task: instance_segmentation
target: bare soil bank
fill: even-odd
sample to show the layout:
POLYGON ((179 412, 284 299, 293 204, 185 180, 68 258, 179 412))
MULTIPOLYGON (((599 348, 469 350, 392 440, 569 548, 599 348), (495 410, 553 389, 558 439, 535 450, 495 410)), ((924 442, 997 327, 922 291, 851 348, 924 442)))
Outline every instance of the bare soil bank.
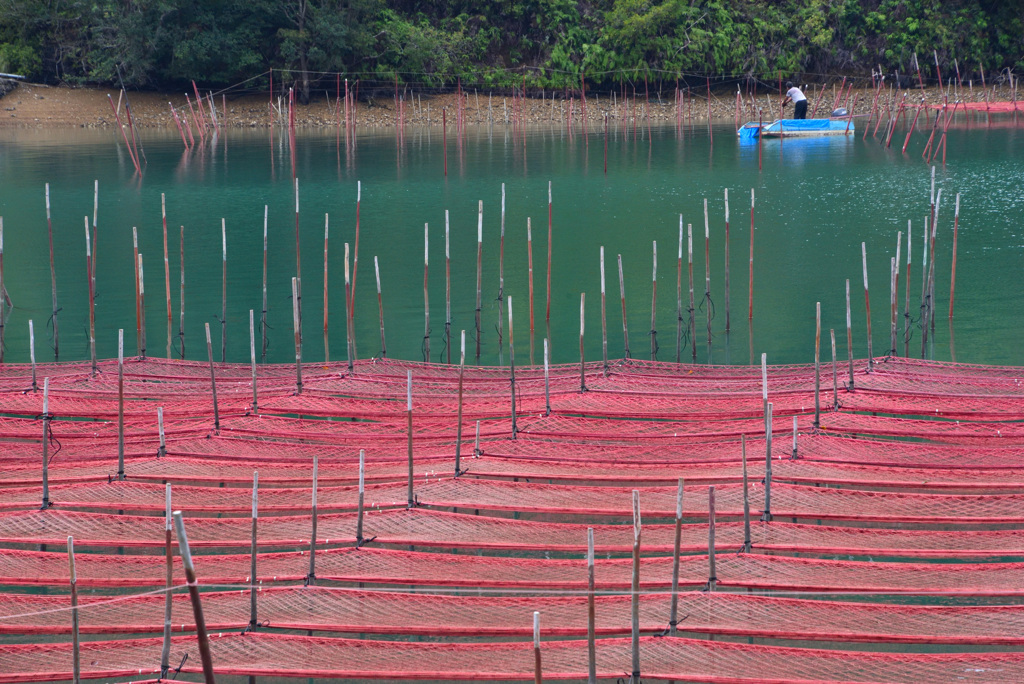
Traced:
MULTIPOLYGON (((120 93, 114 89, 54 87, 37 84, 21 84, 0 99, 0 127, 106 127, 116 123, 110 100, 117 106, 120 93)), ((135 92, 127 94, 136 125, 142 127, 176 127, 169 103, 179 110, 179 115, 191 115, 183 94, 135 92)), ((223 125, 231 127, 265 127, 271 124, 271 109, 266 95, 246 95, 238 97, 215 97, 215 104, 223 125)), ((449 126, 453 124, 457 96, 450 94, 422 96, 414 93, 405 104, 405 122, 414 125, 441 125, 441 109, 447 109, 449 126)), ((469 92, 465 102, 466 123, 504 123, 512 114, 512 98, 469 92)), ((545 124, 563 121, 571 105, 574 121, 580 118, 580 103, 553 99, 527 98, 522 104, 527 124, 545 124)), ((357 126, 379 127, 394 126, 396 116, 394 98, 360 101, 357 114, 357 126)), ((300 126, 331 126, 337 124, 336 103, 322 97, 308 105, 296 107, 296 124, 300 126)), ((614 102, 605 94, 593 94, 587 98, 587 118, 598 124, 606 112, 615 119, 622 116, 622 101, 616 97, 614 102)), ((676 120, 672 93, 664 93, 661 100, 653 96, 647 106, 648 118, 654 121, 676 120)), ((708 120, 708 107, 703 91, 684 101, 682 115, 684 123, 708 120)), ((711 117, 717 119, 732 119, 735 115, 735 94, 712 92, 711 117)), ((779 97, 763 94, 756 101, 767 121, 777 118, 779 97)), ((908 91, 907 104, 915 104, 923 93, 926 101, 934 104, 943 101, 937 88, 926 91, 908 91)), ((856 113, 867 114, 875 95, 872 91, 857 91, 856 113)), ((835 97, 830 85, 818 110, 819 115, 829 110, 835 97)), ((645 102, 630 99, 630 109, 642 122, 645 102)), ((971 93, 961 90, 961 96, 969 100, 980 100, 984 97, 979 87, 971 93)), ((991 101, 1008 100, 1013 93, 998 90, 990 95, 991 101)), ((740 119, 753 118, 751 103, 746 101, 740 119)), ((887 91, 880 99, 888 106, 891 94, 887 91)), ((813 101, 814 91, 812 87, 808 93, 813 101)), ((119 112, 124 117, 123 101, 119 112)))

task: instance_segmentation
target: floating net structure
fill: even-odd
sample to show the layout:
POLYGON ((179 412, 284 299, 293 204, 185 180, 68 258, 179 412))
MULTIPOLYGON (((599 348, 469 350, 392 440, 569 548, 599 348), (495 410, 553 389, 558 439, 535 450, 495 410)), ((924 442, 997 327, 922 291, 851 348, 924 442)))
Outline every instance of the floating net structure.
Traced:
POLYGON ((227 676, 404 680, 530 680, 535 673, 534 612, 538 613, 543 678, 585 680, 588 669, 588 609, 593 601, 597 677, 630 678, 636 644, 643 679, 701 682, 1024 681, 1024 369, 884 358, 837 368, 810 366, 702 366, 630 359, 533 368, 467 367, 388 360, 307 364, 299 387, 294 365, 213 364, 209 364, 144 358, 119 362, 0 365, 0 682, 71 680, 73 616, 77 619, 82 679, 190 679, 201 671, 196 623, 176 535, 169 531, 167 501, 184 516, 216 673, 227 676), (165 610, 169 610, 169 669, 161 667, 165 610), (74 540, 76 607, 72 612, 69 538, 74 540), (593 585, 588 582, 588 533, 594 538, 593 585), (634 605, 640 629, 632 640, 634 605))

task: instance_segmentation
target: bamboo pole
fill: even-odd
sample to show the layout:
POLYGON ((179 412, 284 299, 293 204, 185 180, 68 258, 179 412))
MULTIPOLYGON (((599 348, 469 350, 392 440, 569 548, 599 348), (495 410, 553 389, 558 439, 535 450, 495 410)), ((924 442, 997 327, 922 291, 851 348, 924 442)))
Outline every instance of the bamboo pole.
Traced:
MULTIPOLYGON (((352 295, 350 275, 349 256, 349 243, 344 243, 344 274, 346 307, 345 324, 346 355, 349 371, 353 371, 352 336, 352 329, 351 320, 348 314, 352 303, 352 295)), ((327 346, 326 321, 325 321, 325 351, 327 346)), ((325 286, 325 301, 327 295, 325 286)), ((325 319, 326 319, 326 307, 325 305, 325 319)))
POLYGON ((745 434, 741 434, 742 475, 743 487, 743 511, 744 533, 744 540, 740 552, 743 553, 749 553, 752 548, 752 543, 750 525, 750 513, 746 445, 745 434))
POLYGON ((504 251, 505 229, 505 184, 502 182, 501 191, 500 218, 499 267, 499 286, 497 298, 497 323, 498 351, 499 365, 503 364, 503 322, 504 276, 504 251))
POLYGON ((226 322, 227 302, 227 267, 226 244, 226 221, 222 217, 222 310, 221 321, 222 343, 222 353, 221 362, 226 363, 226 322))
POLYGON ((318 457, 314 454, 313 461, 312 488, 311 497, 311 533, 309 555, 309 570, 306 579, 306 584, 311 585, 315 584, 316 577, 315 570, 316 550, 318 515, 318 457))
POLYGON ((705 241, 705 284, 704 303, 706 307, 707 339, 708 363, 711 362, 712 330, 712 306, 710 288, 710 248, 709 225, 707 203, 707 199, 704 197, 705 241))
POLYGON ((300 329, 299 296, 298 294, 299 290, 298 279, 293 277, 292 283, 293 323, 295 353, 296 375, 296 394, 301 394, 303 385, 302 380, 302 343, 300 329))
POLYGON ((848 391, 853 391, 855 386, 854 381, 854 368, 853 359, 852 336, 851 302, 850 295, 850 281, 846 278, 846 318, 847 340, 848 353, 849 375, 849 380, 848 391))
POLYGON ((709 522, 708 533, 708 551, 709 573, 707 585, 707 590, 714 593, 717 583, 716 560, 715 526, 716 522, 715 491, 715 486, 709 486, 708 491, 709 522))
POLYGON ((374 261, 379 312, 381 347, 381 358, 386 358, 386 349, 384 325, 384 319, 382 299, 378 258, 374 255, 374 261))
MULTIPOLYGON (((820 350, 821 328, 821 307, 820 302, 816 302, 816 324, 815 347, 815 408, 814 429, 820 428, 820 414, 821 410, 820 403, 820 350)), ((794 430, 794 459, 796 452, 796 431, 794 430)), ((795 429, 796 425, 794 416, 794 427, 795 429)))
POLYGON ((141 342, 141 357, 145 358, 147 347, 145 315, 145 302, 144 279, 143 256, 140 252, 138 256, 138 279, 139 277, 138 287, 140 310, 141 315, 140 320, 141 342))
POLYGON ((641 523, 639 497, 639 491, 634 489, 632 494, 633 506, 633 530, 634 534, 633 547, 633 556, 631 594, 631 618, 632 628, 631 633, 632 669, 631 682, 640 683, 639 612, 640 588, 640 556, 641 534, 641 523))
POLYGON ((683 323, 682 308, 682 256, 683 234, 683 217, 681 213, 679 216, 679 231, 677 255, 677 313, 676 340, 676 364, 681 363, 682 340, 683 338, 682 327, 683 323))
POLYGON ((254 311, 250 308, 249 315, 250 351, 252 386, 253 394, 252 413, 258 416, 257 376, 256 365, 255 340, 254 311))
POLYGON ((413 457, 413 414, 412 391, 412 372, 410 369, 407 373, 407 445, 408 467, 407 492, 407 502, 410 509, 415 506, 413 471, 414 464, 413 457))
POLYGON ((257 565, 257 534, 258 512, 258 471, 254 471, 253 476, 251 518, 250 572, 249 578, 250 586, 250 613, 248 625, 249 629, 255 629, 258 625, 257 600, 257 586, 258 582, 257 565))
POLYGON ((534 366, 534 299, 533 264, 532 235, 531 219, 527 216, 527 245, 528 267, 529 331, 530 361, 530 365, 534 366))
POLYGON ((624 342, 624 354, 626 359, 631 358, 629 344, 625 294, 624 287, 624 283, 621 254, 617 254, 617 259, 620 290, 620 295, 622 314, 622 319, 624 342))
MULTIPOLYGON (((98 371, 95 338, 95 295, 93 274, 94 262, 92 254, 91 237, 88 216, 85 216, 85 223, 87 279, 88 283, 89 329, 89 343, 91 367, 91 372, 94 377, 98 371)), ((5 303, 2 276, 2 266, 0 266, 0 349, 3 344, 3 323, 5 303)), ((2 219, 0 219, 0 264, 2 264, 2 219)), ((0 360, 2 360, 2 352, 0 352, 0 360)))
MULTIPOLYGON (((184 227, 180 226, 180 274, 179 307, 180 311, 179 318, 179 348, 180 356, 183 360, 185 357, 185 274, 184 227)), ((93 271, 95 275, 95 257, 94 255, 93 267, 93 271)))
POLYGON ((839 407, 838 394, 838 375, 835 337, 835 333, 834 329, 830 329, 830 333, 832 349, 833 393, 833 411, 838 411, 839 407))
MULTIPOLYGON (((119 329, 118 340, 118 467, 117 480, 123 480, 125 472, 124 463, 125 442, 124 431, 124 352, 123 329, 119 329)), ((33 384, 35 384, 34 373, 33 371, 33 384)))
POLYGON ((265 363, 268 345, 267 340, 267 319, 268 307, 267 284, 268 230, 268 205, 264 206, 263 251, 262 278, 262 307, 260 324, 261 334, 261 360, 265 363))
POLYGON ((550 339, 551 290, 552 254, 552 185, 550 180, 548 183, 548 228, 547 251, 547 268, 546 291, 546 313, 545 317, 547 338, 550 339))
POLYGON ((357 511, 356 540, 357 544, 357 548, 363 543, 364 539, 363 533, 364 511, 365 487, 365 449, 360 449, 359 456, 358 506, 357 511))
MULTIPOLYGON (((325 223, 323 257, 323 333, 325 364, 330 361, 328 326, 329 321, 328 286, 328 252, 329 230, 329 214, 325 212, 325 223)), ((350 306, 350 284, 347 276, 348 266, 347 247, 345 260, 346 272, 346 340, 347 356, 349 357, 350 369, 352 361, 350 352, 351 348, 348 333, 348 310, 350 306)))
POLYGON ((772 518, 770 502, 771 502, 771 485, 772 473, 771 460, 772 438, 772 412, 773 404, 766 401, 765 408, 766 457, 765 481, 765 502, 763 514, 761 520, 765 522, 770 522, 772 518))
POLYGON ((534 610, 533 617, 533 635, 534 657, 535 668, 534 669, 534 680, 535 684, 542 684, 542 663, 540 647, 540 613, 534 610))
POLYGON ((753 289, 754 273, 753 269, 754 261, 754 219, 755 197, 754 189, 752 187, 751 192, 751 221, 750 244, 749 267, 749 284, 748 307, 748 320, 752 320, 753 308, 753 289))
POLYGON ((606 305, 606 293, 604 251, 604 246, 602 245, 599 250, 600 272, 601 302, 602 345, 603 376, 607 377, 609 368, 608 363, 607 328, 606 305))
POLYGON ((463 391, 465 356, 465 330, 461 330, 460 359, 458 381, 458 403, 457 414, 455 456, 455 476, 458 477, 461 473, 461 449, 462 435, 463 413, 463 391))
POLYGON ((301 277, 301 264, 300 251, 299 228, 300 207, 299 200, 299 181, 296 177, 294 181, 295 187, 295 233, 296 255, 296 271, 293 292, 294 305, 297 316, 296 334, 300 344, 302 339, 301 277))
POLYGON ((215 684, 215 680, 211 655, 208 638, 194 566, 185 530, 181 512, 175 510, 172 514, 178 541, 179 551, 182 558, 189 593, 193 610, 204 680, 205 684, 215 684))
POLYGON ((955 291, 957 253, 958 226, 959 218, 960 195, 957 192, 955 206, 953 243, 952 250, 952 260, 950 288, 950 298, 949 319, 952 320, 953 316, 955 291))
POLYGON ((67 536, 67 549, 69 564, 69 579, 71 610, 72 642, 72 680, 74 684, 80 684, 80 657, 79 634, 79 615, 77 585, 77 578, 73 536, 67 536))
POLYGON ((135 302, 136 324, 137 356, 143 356, 142 335, 142 325, 141 321, 142 309, 140 298, 139 286, 141 281, 139 275, 138 267, 139 261, 139 254, 137 232, 137 227, 133 226, 132 230, 133 244, 133 254, 132 258, 133 262, 135 302))
POLYGON ((679 478, 677 488, 675 524, 674 529, 673 559, 670 604, 669 634, 674 637, 677 633, 678 617, 678 594, 680 559, 681 534, 684 482, 683 478, 679 478))
POLYGON ((596 630, 594 552, 594 539, 593 528, 589 526, 587 534, 588 539, 587 554, 588 589, 587 593, 588 613, 587 643, 588 647, 588 684, 596 684, 596 649, 595 634, 596 630))
POLYGON ((169 670, 169 662, 171 631, 172 609, 173 563, 173 554, 172 539, 173 529, 171 503, 171 484, 167 483, 165 489, 165 565, 166 572, 164 604, 164 622, 161 655, 161 679, 166 678, 169 670))
POLYGON ((725 287, 724 294, 725 316, 725 330, 727 334, 730 330, 730 259, 729 255, 730 233, 728 188, 725 188, 724 193, 725 221, 725 264, 724 269, 725 287))
POLYGON ((580 362, 580 392, 586 392, 587 390, 585 383, 585 369, 584 346, 585 314, 585 293, 581 293, 580 304, 580 329, 579 340, 580 362))
POLYGON ((167 315, 167 331, 166 358, 171 359, 171 347, 173 319, 172 308, 170 284, 170 275, 167 233, 166 208, 165 193, 161 193, 162 234, 163 238, 164 272, 165 270, 165 292, 167 315))
POLYGON ((693 253, 692 224, 687 224, 688 265, 689 306, 689 313, 687 330, 692 352, 692 362, 696 364, 695 327, 695 305, 693 279, 693 253))
POLYGON ((445 210, 445 289, 445 295, 446 309, 444 338, 446 354, 446 361, 450 366, 451 362, 451 342, 450 338, 451 328, 451 282, 450 259, 450 234, 449 211, 445 210))
MULTIPOLYGON (((5 335, 7 304, 7 294, 4 282, 3 255, 3 217, 0 215, 0 363, 3 363, 5 347, 5 335)), ((95 375, 95 356, 93 353, 93 372, 95 375)), ((86 229, 88 237, 88 219, 86 216, 86 229)), ((93 301, 90 296, 90 303, 93 301)))
POLYGON ((38 391, 36 361, 35 354, 34 323, 32 319, 28 320, 29 328, 29 346, 31 370, 32 391, 34 392, 38 391))
POLYGON ((429 303, 428 280, 428 272, 429 268, 428 264, 429 244, 429 227, 426 222, 424 225, 424 278, 423 282, 424 304, 425 317, 424 338, 424 360, 430 362, 430 320, 429 303))
POLYGON ((868 357, 868 373, 873 369, 873 363, 872 340, 870 306, 866 254, 866 243, 862 241, 862 262, 866 312, 867 337, 868 357))
POLYGON ((48 232, 49 248, 49 261, 51 276, 52 302, 52 319, 55 361, 59 356, 59 337, 58 318, 59 306, 58 308, 56 277, 54 258, 53 237, 49 188, 49 183, 45 183, 45 201, 48 232))
POLYGON ((163 412, 163 407, 158 406, 157 409, 158 435, 159 442, 157 454, 158 458, 166 456, 167 451, 166 446, 166 436, 164 427, 163 412))
POLYGON ((516 409, 516 396, 515 373, 514 352, 512 299, 510 294, 507 301, 508 307, 508 334, 510 361, 511 399, 512 438, 515 439, 517 432, 516 409))
POLYGON ((657 282, 657 242, 653 240, 652 247, 652 294, 650 334, 651 340, 651 360, 657 360, 657 353, 658 349, 656 325, 655 326, 656 310, 657 282))
POLYGON ((483 211, 483 204, 482 200, 478 202, 477 259, 476 298, 475 318, 476 338, 476 363, 479 365, 481 353, 481 334, 482 290, 482 233, 483 211))
POLYGON ((49 401, 49 377, 44 378, 43 401, 43 410, 42 421, 43 425, 42 444, 42 488, 43 492, 41 509, 44 510, 50 506, 48 479, 50 428, 49 401))
POLYGON ((347 325, 351 332, 351 358, 356 359, 358 355, 354 324, 356 283, 358 270, 359 240, 360 234, 361 192, 361 181, 357 181, 357 192, 355 234, 353 247, 352 272, 351 288, 347 308, 347 325))
POLYGON ((219 432, 219 414, 217 398, 215 373, 212 349, 210 330, 209 323, 205 323, 206 341, 207 345, 211 383, 211 387, 214 415, 214 429, 219 432))

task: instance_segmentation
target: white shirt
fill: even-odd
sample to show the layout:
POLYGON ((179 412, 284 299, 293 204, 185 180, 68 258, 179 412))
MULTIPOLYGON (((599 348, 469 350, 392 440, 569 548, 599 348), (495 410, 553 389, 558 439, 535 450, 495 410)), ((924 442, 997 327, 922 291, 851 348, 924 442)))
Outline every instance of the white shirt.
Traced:
POLYGON ((795 103, 806 100, 806 98, 800 89, 794 86, 788 90, 786 94, 788 98, 795 103))

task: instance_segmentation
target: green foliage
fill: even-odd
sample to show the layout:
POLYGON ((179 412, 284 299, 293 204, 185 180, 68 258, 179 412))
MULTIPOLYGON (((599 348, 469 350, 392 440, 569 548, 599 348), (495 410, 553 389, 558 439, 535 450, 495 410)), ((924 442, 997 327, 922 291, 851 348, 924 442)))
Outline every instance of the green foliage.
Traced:
POLYGON ((878 67, 908 75, 916 52, 926 79, 935 79, 933 49, 948 76, 955 58, 963 73, 1024 67, 1024 4, 997 0, 0 0, 0 66, 48 81, 118 83, 139 87, 182 87, 194 79, 208 87, 239 83, 274 68, 285 72, 304 96, 338 72, 365 80, 451 87, 458 81, 484 88, 545 88, 578 88, 582 79, 593 85, 665 81, 687 76, 754 77, 774 83, 779 74, 867 74, 878 67))

